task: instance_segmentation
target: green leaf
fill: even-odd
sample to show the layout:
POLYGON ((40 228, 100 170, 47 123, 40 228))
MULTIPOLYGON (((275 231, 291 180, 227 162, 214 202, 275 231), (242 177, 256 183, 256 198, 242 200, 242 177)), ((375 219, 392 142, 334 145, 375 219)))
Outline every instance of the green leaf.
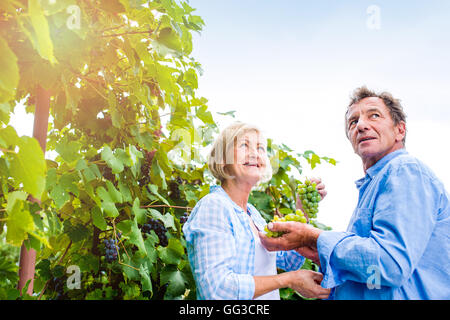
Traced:
POLYGON ((100 208, 96 206, 94 207, 93 207, 91 211, 93 222, 94 225, 101 230, 104 231, 107 229, 107 224, 103 216, 100 208))
POLYGON ((78 153, 80 149, 81 145, 81 143, 74 141, 67 142, 67 139, 62 139, 60 143, 58 143, 55 149, 61 156, 66 162, 71 163, 81 158, 81 155, 78 153))
POLYGON ((122 172, 124 168, 122 161, 121 161, 115 157, 110 147, 109 146, 105 146, 102 151, 101 153, 101 157, 107 164, 112 170, 113 175, 114 174, 122 172))
POLYGON ((112 201, 115 203, 122 203, 123 201, 122 195, 115 187, 112 183, 111 181, 107 180, 106 183, 110 197, 111 201, 112 201))
POLYGON ((146 248, 147 253, 146 258, 148 262, 148 263, 153 264, 157 262, 157 258, 158 256, 155 247, 159 241, 159 239, 157 235, 153 232, 149 233, 151 234, 148 234, 144 242, 144 244, 146 248))
POLYGON ((146 221, 146 210, 140 208, 140 202, 139 198, 135 198, 132 208, 132 212, 135 216, 138 224, 144 224, 146 221))
POLYGON ((169 284, 167 288, 167 293, 169 293, 171 297, 176 297, 184 294, 186 285, 188 281, 183 273, 174 266, 166 266, 162 271, 160 275, 160 279, 161 285, 168 283, 169 284))
POLYGON ((14 192, 8 195, 8 203, 7 210, 8 214, 7 227, 6 241, 11 244, 15 246, 20 246, 24 240, 28 239, 28 232, 32 232, 35 228, 34 222, 32 217, 29 211, 24 209, 24 193, 19 191, 20 192, 14 192))
POLYGON ((182 46, 180 40, 180 39, 175 31, 174 31, 170 28, 163 28, 160 32, 158 37, 157 40, 161 43, 167 47, 176 51, 181 52, 182 50, 182 46))
POLYGON ((67 191, 60 185, 56 185, 50 192, 49 194, 51 198, 55 201, 55 206, 56 204, 57 209, 61 209, 66 202, 70 200, 70 197, 67 191))
POLYGON ((149 272, 148 268, 144 265, 141 264, 139 268, 139 273, 141 277, 142 291, 148 291, 152 292, 152 284, 150 279, 149 272))
POLYGON ((158 193, 158 186, 157 186, 153 184, 149 184, 148 187, 151 193, 155 195, 165 204, 170 206, 169 202, 163 197, 158 193))
POLYGON ((18 142, 19 152, 15 155, 15 159, 11 163, 10 171, 12 176, 18 181, 23 182, 23 189, 34 196, 35 198, 40 199, 45 188, 45 184, 46 164, 42 150, 37 140, 23 135, 18 142))
POLYGON ((44 59, 48 60, 52 64, 57 63, 54 53, 53 43, 50 36, 50 32, 47 20, 44 14, 43 10, 40 5, 40 1, 34 0, 29 0, 28 3, 29 12, 32 26, 34 30, 32 34, 32 42, 37 50, 40 56, 44 59))
POLYGON ((19 141, 20 138, 18 136, 14 128, 10 126, 8 126, 4 128, 0 128, 0 146, 4 148, 15 147, 19 141))
POLYGON ((130 202, 132 201, 132 197, 130 189, 126 183, 121 180, 118 183, 119 190, 123 198, 123 202, 130 202))
POLYGON ((259 191, 252 191, 249 198, 249 202, 255 206, 258 210, 269 210, 271 209, 270 204, 272 200, 271 196, 263 192, 259 191))
POLYGON ((197 111, 196 116, 206 124, 214 124, 214 121, 211 112, 207 111, 207 106, 201 106, 197 111))
POLYGON ((125 220, 118 223, 117 223, 116 227, 124 234, 129 234, 131 231, 131 227, 133 223, 133 221, 129 220, 125 220))
MULTIPOLYGON (((19 81, 19 69, 16 56, 13 51, 9 48, 8 44, 1 36, 0 38, 0 98, 0 103, 6 102, 15 96, 16 89, 18 85, 19 81)), ((4 108, 1 109, 4 110, 4 108)))
POLYGON ((176 230, 176 228, 173 216, 168 212, 164 215, 163 215, 158 211, 154 209, 150 208, 149 207, 148 211, 152 217, 159 220, 163 223, 166 228, 172 228, 175 232, 176 230))
POLYGON ((217 112, 217 114, 225 116, 232 116, 230 117, 235 118, 235 112, 237 111, 233 110, 231 111, 221 113, 223 112, 217 112))
POLYGON ((119 214, 114 202, 112 199, 110 194, 108 193, 104 187, 99 187, 95 190, 98 196, 101 200, 101 206, 109 217, 117 217, 119 214))
POLYGON ((147 255, 146 249, 142 235, 141 231, 138 226, 136 218, 132 221, 131 226, 131 232, 129 236, 130 240, 129 240, 132 244, 136 245, 143 256, 147 255))
POLYGON ((181 259, 184 254, 184 249, 179 240, 175 238, 170 238, 168 241, 168 246, 166 247, 159 246, 157 250, 158 250, 158 254, 162 261, 167 264, 172 264, 177 265, 180 263, 181 259))
POLYGON ((74 243, 85 239, 89 237, 89 229, 88 229, 84 226, 80 224, 72 225, 70 221, 71 220, 65 220, 64 223, 64 231, 74 243))
POLYGON ((311 160, 310 161, 311 169, 313 169, 317 166, 316 165, 321 163, 320 158, 317 154, 312 154, 311 160))

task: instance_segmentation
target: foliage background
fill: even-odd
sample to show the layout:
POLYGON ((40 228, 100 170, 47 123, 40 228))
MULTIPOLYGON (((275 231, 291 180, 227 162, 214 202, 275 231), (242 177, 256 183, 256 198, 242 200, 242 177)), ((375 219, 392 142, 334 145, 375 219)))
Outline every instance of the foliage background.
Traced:
MULTIPOLYGON (((0 265, 0 299, 195 299, 195 286, 187 259, 180 218, 193 207, 215 181, 206 170, 204 151, 217 135, 219 128, 207 106, 207 99, 197 96, 198 78, 202 72, 201 66, 192 56, 192 33, 202 31, 205 23, 185 1, 97 0, 7 0, 0 3, 0 161, 0 251, 2 258, 0 265), (50 92, 50 113, 46 153, 56 155, 51 159, 46 159, 36 139, 19 135, 9 123, 10 115, 19 103, 24 104, 28 112, 35 112, 36 94, 40 87, 50 92), (37 251, 36 272, 32 297, 16 291, 19 249, 22 243, 37 251), (140 229, 151 217, 162 222, 167 230, 168 244, 163 246, 155 232, 145 233, 140 229), (110 238, 119 240, 119 258, 113 262, 106 262, 103 240, 110 238), (66 284, 70 276, 67 271, 73 264, 81 270, 81 289, 69 289, 66 284)), ((296 153, 284 145, 278 146, 269 141, 269 151, 273 166, 278 169, 270 182, 260 186, 252 192, 250 200, 261 212, 266 219, 272 219, 274 212, 286 213, 295 208, 295 187, 302 172, 302 161, 313 168, 322 162, 336 163, 334 159, 318 156, 312 151, 296 153)), ((290 290, 282 290, 283 299, 299 299, 298 295, 290 290)), ((303 268, 317 268, 309 260, 303 268)), ((327 228, 317 221, 313 221, 318 227, 327 228)))

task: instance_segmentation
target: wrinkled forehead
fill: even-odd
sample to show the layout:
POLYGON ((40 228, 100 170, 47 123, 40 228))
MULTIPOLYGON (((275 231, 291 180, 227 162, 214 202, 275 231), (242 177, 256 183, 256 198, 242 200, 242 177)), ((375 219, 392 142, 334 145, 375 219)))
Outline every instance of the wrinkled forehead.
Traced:
POLYGON ((347 120, 353 116, 372 110, 377 110, 383 112, 384 112, 388 111, 386 106, 381 98, 375 97, 367 97, 349 106, 346 113, 346 118, 347 120))

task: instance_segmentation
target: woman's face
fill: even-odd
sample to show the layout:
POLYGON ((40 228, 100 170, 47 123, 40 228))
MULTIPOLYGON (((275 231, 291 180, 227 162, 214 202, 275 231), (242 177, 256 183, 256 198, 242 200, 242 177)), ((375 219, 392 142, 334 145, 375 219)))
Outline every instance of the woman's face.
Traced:
POLYGON ((249 184, 254 185, 260 181, 266 169, 267 152, 266 149, 266 141, 263 141, 259 134, 254 131, 250 131, 237 138, 234 155, 234 163, 230 165, 230 174, 233 175, 238 182, 243 182, 249 184))

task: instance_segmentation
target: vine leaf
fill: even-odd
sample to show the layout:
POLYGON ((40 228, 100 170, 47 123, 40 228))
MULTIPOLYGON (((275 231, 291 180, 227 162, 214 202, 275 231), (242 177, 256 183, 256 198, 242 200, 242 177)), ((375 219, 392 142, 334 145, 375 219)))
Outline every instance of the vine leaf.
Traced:
POLYGON ((103 231, 107 229, 107 224, 103 216, 100 208, 96 206, 91 210, 91 211, 93 222, 94 225, 98 228, 103 231))
POLYGON ((146 265, 142 265, 142 263, 139 268, 139 273, 141 277, 142 291, 148 291, 152 292, 152 284, 149 275, 149 271, 146 265))
POLYGON ((41 57, 44 59, 49 61, 52 65, 58 62, 57 61, 54 55, 53 43, 51 39, 50 34, 48 22, 40 5, 40 1, 30 0, 28 2, 31 24, 35 32, 29 33, 30 39, 41 57))
POLYGON ((112 170, 113 175, 114 174, 122 172, 124 169, 123 163, 117 158, 116 158, 111 149, 109 146, 105 146, 102 151, 101 153, 101 157, 107 164, 112 170))
POLYGON ((15 91, 19 82, 19 70, 17 62, 17 58, 13 51, 9 47, 7 43, 4 39, 0 37, 0 76, 0 103, 6 102, 15 95, 15 91))
POLYGON ((40 199, 45 188, 46 163, 44 157, 44 155, 40 146, 36 139, 24 136, 18 141, 19 151, 16 155, 15 153, 14 161, 11 162, 10 172, 14 178, 23 183, 23 189, 38 199, 40 199))
POLYGON ((25 192, 21 191, 16 191, 8 194, 8 202, 6 210, 8 212, 7 229, 6 239, 8 243, 16 246, 20 246, 24 240, 28 239, 28 232, 34 231, 35 227, 33 219, 29 211, 24 208, 24 202, 27 196, 25 192))
POLYGON ((183 294, 185 290, 185 284, 188 282, 184 274, 174 266, 169 265, 162 271, 160 277, 161 281, 161 285, 168 283, 167 292, 173 297, 179 296, 183 294))

